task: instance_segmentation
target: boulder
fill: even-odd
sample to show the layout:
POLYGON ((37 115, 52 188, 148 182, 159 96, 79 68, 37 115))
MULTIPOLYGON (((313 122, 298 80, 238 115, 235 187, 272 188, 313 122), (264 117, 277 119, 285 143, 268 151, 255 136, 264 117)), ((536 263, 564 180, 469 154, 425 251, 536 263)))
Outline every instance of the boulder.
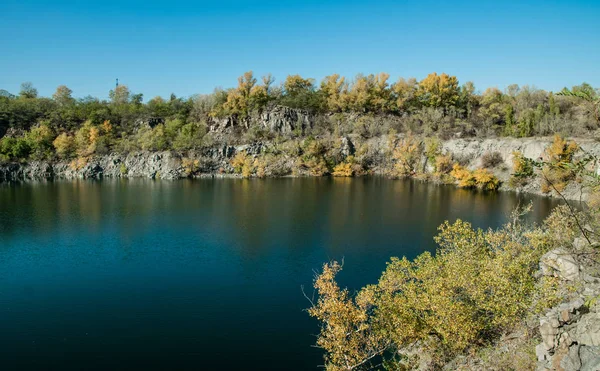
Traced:
POLYGON ((540 268, 545 276, 556 276, 568 281, 573 281, 579 279, 580 268, 574 257, 564 249, 557 248, 550 251, 542 256, 540 260, 540 268))

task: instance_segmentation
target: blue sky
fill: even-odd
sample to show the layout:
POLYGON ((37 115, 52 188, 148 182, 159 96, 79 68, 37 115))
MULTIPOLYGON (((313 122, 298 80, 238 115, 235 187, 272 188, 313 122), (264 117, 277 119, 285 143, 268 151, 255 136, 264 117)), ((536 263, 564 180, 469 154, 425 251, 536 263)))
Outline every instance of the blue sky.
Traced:
POLYGON ((211 92, 215 86, 235 87, 237 76, 251 69, 259 76, 271 72, 279 83, 289 73, 318 79, 336 72, 351 77, 360 72, 366 73, 389 72, 394 80, 401 76, 421 79, 431 72, 446 72, 457 76, 461 82, 472 81, 480 91, 491 85, 503 88, 512 83, 534 85, 545 90, 556 90, 586 81, 600 88, 600 1, 435 1, 421 0, 373 1, 214 1, 88 1, 60 0, 52 1, 2 0, 0 4, 0 88, 17 94, 21 82, 31 81, 42 95, 49 96, 60 83, 69 86, 77 97, 89 95, 105 98, 117 77, 134 92, 143 93, 146 100, 156 95, 167 96, 173 91, 179 96, 211 92))

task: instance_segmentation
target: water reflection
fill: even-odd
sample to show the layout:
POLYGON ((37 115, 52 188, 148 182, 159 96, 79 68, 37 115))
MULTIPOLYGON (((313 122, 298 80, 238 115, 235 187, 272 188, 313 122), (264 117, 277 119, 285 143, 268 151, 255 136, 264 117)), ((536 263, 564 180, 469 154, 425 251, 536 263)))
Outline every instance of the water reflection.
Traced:
POLYGON ((535 207, 528 220, 540 222, 557 201, 508 193, 487 194, 415 182, 372 178, 288 178, 263 180, 217 179, 170 181, 132 180, 64 181, 0 185, 0 349, 4 364, 23 369, 64 368, 66 359, 73 369, 135 368, 162 369, 180 368, 237 369, 243 368, 278 369, 282 363, 299 370, 311 369, 321 361, 321 353, 310 347, 317 325, 301 310, 308 306, 298 287, 311 284, 313 270, 329 259, 345 258, 346 266, 340 277, 343 284, 356 288, 376 280, 390 256, 412 256, 434 248, 432 237, 443 220, 465 219, 480 227, 499 227, 517 204, 532 201, 535 207))

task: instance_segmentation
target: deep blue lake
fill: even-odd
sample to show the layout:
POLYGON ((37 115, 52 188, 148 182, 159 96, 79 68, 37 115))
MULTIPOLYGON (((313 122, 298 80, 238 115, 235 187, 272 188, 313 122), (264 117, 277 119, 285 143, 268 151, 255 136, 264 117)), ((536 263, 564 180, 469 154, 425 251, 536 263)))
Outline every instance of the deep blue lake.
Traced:
POLYGON ((426 250, 434 250, 433 236, 441 222, 461 218, 483 228, 501 226, 515 206, 533 201, 531 221, 540 222, 557 201, 509 193, 481 193, 415 182, 377 178, 289 178, 261 180, 211 179, 172 181, 130 180, 79 181, 13 184, 0 184, 0 357, 3 369, 100 369, 311 370, 322 364, 322 353, 313 346, 318 324, 303 311, 309 304, 300 291, 303 284, 310 294, 313 275, 328 259, 345 259, 345 267, 339 282, 354 289, 376 281, 391 256, 413 257, 426 250))

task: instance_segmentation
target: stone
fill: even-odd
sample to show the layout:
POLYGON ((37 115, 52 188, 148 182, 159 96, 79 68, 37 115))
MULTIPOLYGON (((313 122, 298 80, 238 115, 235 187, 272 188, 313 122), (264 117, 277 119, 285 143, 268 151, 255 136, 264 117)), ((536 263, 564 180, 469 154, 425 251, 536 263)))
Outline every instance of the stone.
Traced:
POLYGON ((592 312, 582 316, 580 320, 577 322, 576 331, 576 341, 581 345, 600 346, 600 313, 592 312))
POLYGON ((559 322, 556 318, 552 317, 553 318, 542 318, 540 321, 539 331, 542 338, 543 343, 548 351, 553 350, 555 346, 555 338, 558 333, 559 322))
POLYGON ((585 346, 580 346, 579 352, 579 356, 581 361, 581 371, 596 371, 600 370, 600 347, 585 346))
POLYGON ((550 356, 549 356, 548 352, 544 343, 541 343, 536 346, 535 350, 537 359, 540 362, 544 362, 549 359, 550 356))
POLYGON ((559 362, 559 366, 565 371, 578 371, 581 367, 581 361, 579 355, 579 345, 574 345, 569 348, 564 356, 559 362))
POLYGON ((566 250, 558 248, 559 249, 554 249, 543 255, 540 260, 540 267, 544 275, 549 276, 553 275, 569 281, 573 281, 579 278, 580 269, 579 265, 571 254, 566 251, 566 250))
POLYGON ((342 137, 341 139, 341 143, 340 152, 343 157, 347 157, 355 154, 355 147, 351 140, 347 137, 342 137))
POLYGON ((557 309, 559 313, 559 321, 563 324, 567 324, 573 321, 577 316, 580 311, 583 307, 585 303, 581 297, 575 300, 568 303, 564 303, 559 305, 557 309))

